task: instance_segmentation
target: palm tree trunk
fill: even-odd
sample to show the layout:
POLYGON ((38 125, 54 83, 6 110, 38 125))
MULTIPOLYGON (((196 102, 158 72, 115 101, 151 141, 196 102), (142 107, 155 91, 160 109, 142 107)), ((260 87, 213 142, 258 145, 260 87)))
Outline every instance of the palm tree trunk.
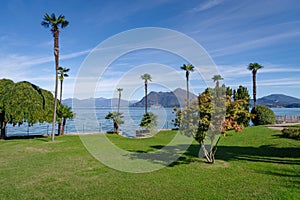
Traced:
POLYGON ((63 118, 63 121, 61 131, 61 135, 64 135, 64 133, 66 122, 66 118, 63 118))
POLYGON ((60 80, 60 105, 62 102, 62 96, 63 84, 63 80, 60 80))
POLYGON ((187 70, 186 75, 186 79, 187 93, 187 105, 189 105, 189 74, 187 70))
MULTIPOLYGON (((61 126, 63 126, 61 122, 59 122, 58 125, 58 134, 59 136, 64 134, 63 133, 63 131, 62 133, 63 127, 61 126)), ((61 105, 62 102, 62 94, 63 84, 63 80, 60 80, 60 101, 59 99, 61 105)))
POLYGON ((253 71, 253 94, 254 108, 256 105, 256 71, 253 71))
POLYGON ((5 139, 6 133, 6 123, 3 121, 1 121, 1 132, 0 139, 3 140, 5 139))
POLYGON ((57 99, 58 81, 58 77, 59 59, 59 52, 58 39, 59 33, 57 29, 54 34, 54 47, 55 65, 55 83, 54 100, 53 118, 52 126, 51 141, 54 141, 55 131, 56 117, 57 103, 57 99))
POLYGON ((147 89, 147 81, 145 81, 145 114, 147 114, 148 102, 147 89))
POLYGON ((118 106, 118 113, 120 113, 120 104, 121 96, 121 92, 119 92, 118 106))
POLYGON ((113 120, 114 126, 114 133, 118 133, 118 124, 116 119, 113 120))

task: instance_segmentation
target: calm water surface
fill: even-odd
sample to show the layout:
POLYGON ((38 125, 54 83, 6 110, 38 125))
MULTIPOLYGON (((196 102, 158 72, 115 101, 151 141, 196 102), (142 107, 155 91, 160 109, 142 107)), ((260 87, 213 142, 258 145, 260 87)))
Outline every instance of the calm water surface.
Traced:
MULTIPOLYGON (((108 112, 116 111, 116 108, 96 108, 95 110, 87 108, 80 108, 80 115, 76 114, 76 119, 72 120, 68 120, 65 132, 66 134, 75 133, 83 133, 102 132, 113 131, 113 124, 112 120, 104 119, 108 112), (97 121, 95 122, 92 121, 93 115, 96 116, 97 121), (78 125, 77 124, 77 129, 75 128, 75 120, 78 125)), ((120 125, 119 130, 123 132, 126 136, 135 136, 135 130, 139 130, 139 124, 144 113, 144 108, 130 107, 128 108, 121 108, 119 111, 123 113, 124 119, 124 124, 120 125)), ((24 135, 51 134, 51 124, 43 123, 45 124, 36 124, 30 127, 25 124, 20 126, 7 125, 7 136, 24 135)), ((158 124, 157 128, 159 129, 174 128, 173 121, 176 117, 173 112, 173 108, 150 108, 149 111, 153 112, 157 117, 158 124)), ((276 115, 295 115, 300 116, 300 108, 272 108, 272 109, 276 115)))

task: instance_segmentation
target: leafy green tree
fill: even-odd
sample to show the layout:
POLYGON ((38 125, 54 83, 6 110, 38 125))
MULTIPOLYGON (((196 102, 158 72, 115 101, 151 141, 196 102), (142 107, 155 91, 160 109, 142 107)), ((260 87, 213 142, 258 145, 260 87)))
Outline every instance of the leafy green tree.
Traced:
POLYGON ((64 135, 65 127, 67 119, 72 119, 74 118, 74 114, 71 110, 71 108, 67 106, 62 104, 58 104, 57 114, 58 120, 61 125, 59 133, 60 135, 64 135))
POLYGON ((254 105, 253 107, 257 106, 256 105, 256 78, 257 72, 258 70, 263 68, 264 67, 257 63, 250 63, 248 66, 248 70, 252 71, 253 85, 253 97, 254 105))
POLYGON ((204 156, 207 162, 212 163, 214 162, 214 156, 220 133, 224 133, 228 130, 236 129, 234 130, 239 131, 244 127, 249 124, 249 120, 251 115, 249 111, 249 102, 250 98, 246 88, 240 86, 237 91, 233 92, 231 88, 223 85, 216 84, 215 88, 208 88, 198 96, 198 102, 193 102, 182 110, 176 110, 179 114, 176 123, 180 125, 180 130, 183 134, 194 137, 201 147, 201 151, 199 153, 199 157, 204 156))
POLYGON ((190 72, 193 72, 194 70, 194 66, 190 64, 183 64, 180 68, 186 72, 186 80, 187 96, 187 106, 189 103, 189 78, 190 72))
POLYGON ((53 99, 53 95, 48 91, 42 89, 37 86, 25 81, 16 83, 10 80, 6 79, 0 79, 0 112, 1 134, 1 139, 4 139, 6 135, 6 124, 20 125, 26 122, 28 125, 32 125, 38 122, 42 123, 45 122, 50 122, 52 118, 53 99))
POLYGON ((4 139, 6 134, 6 125, 9 121, 9 113, 8 115, 5 109, 7 108, 5 107, 9 107, 9 100, 10 102, 9 91, 14 89, 14 82, 8 79, 1 79, 0 82, 0 112, 1 132, 0 139, 4 139))
POLYGON ((238 89, 235 91, 234 89, 233 95, 233 99, 235 102, 239 102, 239 103, 241 107, 240 111, 237 117, 237 123, 243 125, 243 127, 248 127, 250 122, 250 117, 251 119, 249 108, 250 110, 250 96, 248 91, 247 88, 240 85, 238 89))
POLYGON ((148 104, 148 90, 147 92, 148 88, 148 81, 152 81, 151 75, 146 73, 146 74, 141 75, 141 79, 144 80, 145 94, 145 114, 147 114, 148 104))
POLYGON ((118 133, 119 124, 120 125, 124 123, 123 119, 122 121, 123 116, 122 113, 116 112, 110 112, 106 115, 105 119, 109 119, 113 120, 114 132, 114 133, 118 133))
POLYGON ((246 88, 242 86, 238 86, 240 87, 236 90, 233 90, 229 87, 227 87, 226 92, 226 114, 224 126, 223 130, 223 134, 226 135, 226 131, 229 130, 241 131, 243 128, 248 126, 249 124, 251 115, 249 111, 250 102, 250 97, 246 88))
POLYGON ((174 122, 174 126, 179 128, 181 124, 182 118, 182 110, 179 108, 178 108, 175 106, 173 110, 173 113, 175 113, 176 117, 174 120, 171 120, 174 122))
POLYGON ((222 132, 225 114, 225 86, 220 87, 212 89, 208 88, 202 93, 198 96, 198 101, 192 103, 182 110, 182 118, 180 130, 185 135, 194 137, 195 139, 200 145, 199 157, 205 157, 208 163, 214 163, 215 158, 214 157, 220 133, 222 132))
POLYGON ((148 113, 144 114, 140 124, 140 127, 145 128, 148 130, 152 130, 156 128, 157 124, 157 116, 155 115, 151 112, 146 112, 148 113))
POLYGON ((119 92, 118 101, 118 113, 120 113, 120 104, 121 98, 121 94, 123 90, 123 88, 117 88, 118 94, 119 92))
POLYGON ((53 115, 52 128, 52 132, 51 137, 52 141, 54 141, 55 129, 56 118, 57 102, 58 79, 59 59, 59 31, 60 33, 59 27, 64 28, 67 26, 68 26, 69 22, 67 21, 63 15, 59 15, 57 18, 53 12, 50 17, 48 14, 45 14, 42 23, 41 21, 41 25, 45 27, 45 28, 49 28, 51 25, 51 31, 54 38, 54 47, 55 67, 55 82, 54 101, 53 115))

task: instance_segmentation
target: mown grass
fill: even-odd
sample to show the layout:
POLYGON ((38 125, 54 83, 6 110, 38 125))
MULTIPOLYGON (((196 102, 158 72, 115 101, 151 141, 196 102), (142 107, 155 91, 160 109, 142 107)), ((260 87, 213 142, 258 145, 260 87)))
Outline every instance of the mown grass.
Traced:
MULTIPOLYGON (((280 137, 280 131, 273 130, 260 126, 248 128, 239 133, 230 132, 228 136, 221 138, 217 151, 216 162, 212 165, 204 163, 202 159, 197 158, 199 146, 194 142, 181 158, 170 166, 154 172, 136 174, 117 171, 106 166, 91 156, 81 142, 79 136, 72 136, 56 137, 55 142, 50 142, 50 138, 42 138, 0 141, 0 186, 0 199, 299 199, 300 189, 300 145, 299 141, 280 137)), ((158 133, 155 137, 146 139, 129 139, 114 135, 108 135, 109 139, 118 146, 129 151, 145 153, 156 150, 165 145, 173 138, 176 132, 171 131, 158 133)))

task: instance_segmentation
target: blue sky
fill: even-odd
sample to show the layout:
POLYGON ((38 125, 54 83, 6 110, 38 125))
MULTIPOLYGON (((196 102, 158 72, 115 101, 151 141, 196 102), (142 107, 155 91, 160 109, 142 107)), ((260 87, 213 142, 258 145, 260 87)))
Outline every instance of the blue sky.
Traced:
MULTIPOLYGON (((240 85, 246 86, 252 97, 252 81, 251 72, 247 70, 247 65, 252 62, 257 62, 265 67, 258 72, 257 79, 257 98, 276 93, 284 94, 300 98, 300 92, 299 88, 300 62, 300 3, 296 0, 241 0, 191 0, 187 1, 175 0, 130 1, 116 0, 109 1, 93 0, 86 1, 80 0, 41 1, 35 0, 8 0, 1 1, 0 58, 0 78, 9 78, 16 82, 26 80, 50 91, 54 91, 54 71, 53 38, 49 30, 39 25, 45 13, 63 14, 70 23, 68 27, 60 31, 60 66, 70 68, 69 76, 64 83, 64 98, 73 97, 74 85, 81 67, 91 51, 102 42, 124 31, 146 27, 158 27, 170 29, 183 33, 200 44, 210 56, 216 65, 219 72, 224 78, 224 83, 232 88, 236 88, 240 85)), ((153 80, 149 86, 149 90, 164 91, 174 90, 178 87, 185 87, 185 74, 179 67, 187 61, 173 54, 155 49, 147 49, 131 52, 122 56, 109 65, 101 76, 94 96, 109 98, 116 95, 116 87, 122 87, 124 91, 124 98, 133 100, 143 98, 143 83, 139 76, 143 73, 150 73, 153 80)), ((194 93, 201 93, 207 86, 204 80, 195 73, 191 73, 191 83, 194 93)))

